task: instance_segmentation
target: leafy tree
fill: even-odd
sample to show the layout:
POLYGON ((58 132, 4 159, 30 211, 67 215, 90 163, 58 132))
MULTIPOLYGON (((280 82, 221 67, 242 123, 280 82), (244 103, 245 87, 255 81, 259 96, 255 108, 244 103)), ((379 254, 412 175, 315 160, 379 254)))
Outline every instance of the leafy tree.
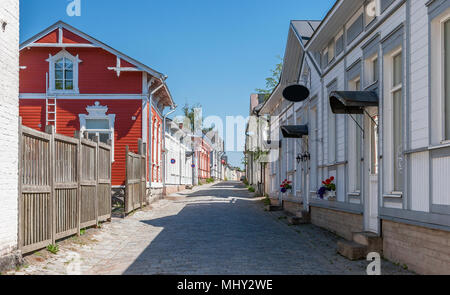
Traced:
POLYGON ((267 88, 263 89, 258 88, 254 90, 259 94, 264 94, 264 100, 267 100, 270 96, 278 84, 281 77, 283 63, 282 65, 282 58, 279 56, 276 57, 281 61, 277 64, 276 64, 275 68, 271 70, 271 76, 265 79, 266 81, 266 87, 267 88))
POLYGON ((203 122, 195 122, 196 119, 204 119, 199 117, 196 118, 196 109, 200 109, 202 108, 201 104, 198 103, 190 107, 187 103, 183 108, 183 113, 185 117, 184 124, 189 123, 189 127, 191 131, 195 131, 195 123, 199 124, 202 129, 203 134, 206 134, 214 129, 214 127, 210 127, 206 128, 203 127, 203 122))

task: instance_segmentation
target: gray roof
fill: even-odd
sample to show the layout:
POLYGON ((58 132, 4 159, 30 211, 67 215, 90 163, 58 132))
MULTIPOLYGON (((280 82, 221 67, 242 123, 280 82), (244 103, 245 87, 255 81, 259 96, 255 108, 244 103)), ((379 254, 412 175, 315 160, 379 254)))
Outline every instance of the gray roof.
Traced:
POLYGON ((301 20, 294 20, 293 19, 292 24, 299 35, 304 39, 309 40, 319 25, 320 25, 321 21, 301 20))

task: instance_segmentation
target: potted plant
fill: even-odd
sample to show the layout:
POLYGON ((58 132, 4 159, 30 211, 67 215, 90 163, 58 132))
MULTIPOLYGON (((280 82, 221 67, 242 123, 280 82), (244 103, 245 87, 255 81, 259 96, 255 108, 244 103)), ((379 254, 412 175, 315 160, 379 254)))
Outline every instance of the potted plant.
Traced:
POLYGON ((281 188, 281 193, 285 194, 288 190, 291 191, 292 189, 292 182, 287 180, 288 179, 285 179, 280 186, 281 188))
POLYGON ((333 176, 328 179, 322 182, 323 186, 319 189, 317 193, 321 199, 324 199, 326 197, 327 200, 331 201, 335 201, 336 199, 336 185, 332 182, 336 179, 333 176))

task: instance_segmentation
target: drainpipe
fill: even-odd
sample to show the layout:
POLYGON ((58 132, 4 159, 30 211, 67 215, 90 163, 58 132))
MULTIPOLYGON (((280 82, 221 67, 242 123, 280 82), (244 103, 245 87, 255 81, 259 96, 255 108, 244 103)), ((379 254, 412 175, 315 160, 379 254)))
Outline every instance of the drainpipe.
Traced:
POLYGON ((163 177, 162 182, 163 186, 163 190, 165 188, 166 178, 166 167, 167 163, 166 154, 166 147, 165 143, 166 143, 165 139, 166 125, 166 118, 171 114, 176 111, 177 105, 175 104, 173 104, 170 111, 164 115, 163 120, 163 130, 162 128, 163 136, 162 135, 163 143, 163 162, 162 166, 163 174, 162 172, 163 177))

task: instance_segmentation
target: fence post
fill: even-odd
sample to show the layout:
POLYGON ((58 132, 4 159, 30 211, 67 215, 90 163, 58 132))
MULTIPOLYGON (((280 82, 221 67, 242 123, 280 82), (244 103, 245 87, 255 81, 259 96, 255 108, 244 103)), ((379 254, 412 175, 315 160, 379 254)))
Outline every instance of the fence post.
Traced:
POLYGON ((18 215, 18 248, 20 252, 24 245, 23 241, 23 237, 24 227, 22 218, 24 210, 23 205, 22 187, 23 179, 23 166, 22 160, 23 156, 22 139, 23 141, 22 126, 22 117, 19 117, 18 134, 18 143, 19 145, 18 150, 19 154, 18 165, 18 210, 19 214, 18 215))
POLYGON ((80 131, 75 131, 74 138, 78 139, 77 140, 77 187, 78 185, 77 192, 77 236, 80 236, 81 228, 81 179, 82 175, 81 171, 82 167, 82 150, 82 135, 80 131))
POLYGON ((96 143, 95 148, 95 166, 94 164, 95 170, 94 176, 95 178, 95 211, 96 227, 98 227, 99 221, 99 206, 98 189, 99 183, 98 179, 99 175, 99 138, 98 136, 94 136, 93 141, 96 143))
POLYGON ((45 129, 47 133, 51 135, 49 144, 50 158, 50 166, 49 164, 50 172, 50 179, 49 177, 50 183, 50 200, 51 214, 50 218, 51 222, 51 238, 52 244, 55 244, 56 230, 56 209, 55 186, 55 171, 54 173, 55 167, 55 130, 54 125, 47 125, 45 129))

